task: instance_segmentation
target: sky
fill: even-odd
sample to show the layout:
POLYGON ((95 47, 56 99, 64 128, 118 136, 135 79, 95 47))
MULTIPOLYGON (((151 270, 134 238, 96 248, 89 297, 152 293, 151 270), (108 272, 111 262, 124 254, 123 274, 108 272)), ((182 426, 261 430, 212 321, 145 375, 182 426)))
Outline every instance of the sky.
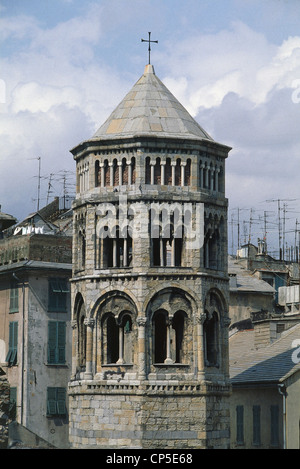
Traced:
POLYGON ((57 196, 74 193, 75 165, 70 149, 93 135, 140 77, 148 60, 148 44, 140 42, 151 30, 151 39, 159 41, 151 47, 151 61, 157 75, 197 121, 216 141, 232 147, 226 165, 226 196, 229 201, 228 223, 229 239, 229 252, 234 252, 238 244, 249 240, 255 244, 266 228, 269 250, 275 253, 281 242, 285 247, 294 246, 296 230, 300 224, 300 0, 89 0, 0 0, 0 202, 2 211, 14 215, 19 221, 57 196))

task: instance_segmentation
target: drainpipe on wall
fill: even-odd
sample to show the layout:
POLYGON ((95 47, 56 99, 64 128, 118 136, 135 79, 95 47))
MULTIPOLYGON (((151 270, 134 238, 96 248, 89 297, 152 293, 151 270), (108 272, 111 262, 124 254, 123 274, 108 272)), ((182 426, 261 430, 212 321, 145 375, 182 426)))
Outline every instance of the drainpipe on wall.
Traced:
POLYGON ((286 399, 287 395, 286 386, 282 383, 280 384, 278 384, 278 391, 283 397, 283 449, 286 449, 287 447, 286 425, 286 399))
POLYGON ((23 418, 24 404, 23 406, 24 398, 24 339, 25 333, 24 335, 25 326, 24 322, 25 316, 25 284, 23 279, 23 281, 18 278, 14 272, 13 272, 12 276, 17 282, 22 283, 22 349, 21 370, 21 416, 20 414, 21 420, 21 425, 23 425, 23 418))

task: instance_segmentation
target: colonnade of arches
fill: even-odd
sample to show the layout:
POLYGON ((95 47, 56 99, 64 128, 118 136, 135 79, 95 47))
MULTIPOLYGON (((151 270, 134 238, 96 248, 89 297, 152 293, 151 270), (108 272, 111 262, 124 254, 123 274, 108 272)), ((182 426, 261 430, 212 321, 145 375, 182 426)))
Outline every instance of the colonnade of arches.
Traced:
POLYGON ((136 173, 136 166, 134 157, 127 159, 125 157, 120 160, 116 158, 112 159, 113 160, 105 159, 102 161, 96 160, 95 165, 95 187, 101 187, 126 185, 130 185, 135 183, 136 173))
POLYGON ((145 184, 158 185, 185 186, 189 186, 191 182, 191 159, 184 160, 180 158, 173 159, 169 158, 163 159, 158 157, 154 159, 147 156, 146 161, 145 184))
MULTIPOLYGON (((135 184, 136 180, 136 161, 135 157, 111 157, 113 158, 96 159, 92 171, 88 160, 77 164, 77 192, 82 193, 94 187, 112 187, 135 184)), ((191 158, 172 157, 153 157, 147 156, 145 159, 145 166, 143 180, 144 184, 155 185, 184 186, 190 186, 192 181, 192 162, 191 158)), ((200 189, 204 189, 214 193, 224 192, 224 174, 223 165, 206 159, 201 159, 198 165, 197 184, 200 189)))
POLYGON ((73 330, 73 376, 90 378, 99 372, 105 378, 107 371, 112 372, 120 367, 128 367, 135 370, 140 378, 145 378, 150 371, 154 371, 155 367, 165 365, 175 366, 179 364, 189 366, 197 361, 199 371, 203 371, 205 367, 221 367, 221 322, 224 315, 224 302, 219 292, 209 292, 202 312, 195 321, 194 300, 189 299, 185 292, 179 289, 167 288, 153 296, 146 307, 145 315, 139 315, 136 306, 130 297, 119 290, 104 295, 96 302, 92 316, 88 316, 83 297, 79 292, 74 301, 73 330), (194 355, 194 340, 197 340, 197 360, 194 355))

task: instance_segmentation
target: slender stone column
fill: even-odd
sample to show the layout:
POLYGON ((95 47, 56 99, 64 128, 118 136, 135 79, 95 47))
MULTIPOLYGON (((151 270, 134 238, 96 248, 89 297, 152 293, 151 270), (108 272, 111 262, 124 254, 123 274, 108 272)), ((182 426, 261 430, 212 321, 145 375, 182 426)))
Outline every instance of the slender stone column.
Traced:
POLYGON ((114 238, 113 241, 113 267, 117 267, 117 239, 114 238))
POLYGON ((141 381, 142 380, 146 379, 146 349, 145 338, 146 340, 145 333, 147 318, 145 317, 141 317, 141 316, 137 318, 138 330, 138 368, 139 366, 138 373, 138 377, 141 381))
POLYGON ((126 163, 128 166, 128 185, 131 185, 132 183, 132 162, 130 161, 126 161, 126 163))
POLYGON ((119 176, 119 185, 120 185, 124 184, 122 182, 122 162, 118 161, 117 166, 118 164, 119 176))
POLYGON ((213 192, 214 190, 214 182, 215 174, 215 170, 213 167, 211 170, 211 175, 210 188, 213 192))
POLYGON ((161 185, 165 185, 165 169, 166 161, 161 161, 161 185))
POLYGON ((109 162, 108 165, 109 165, 110 173, 110 184, 108 185, 112 186, 114 185, 113 176, 113 162, 109 162))
POLYGON ((171 164, 172 177, 172 181, 171 185, 174 186, 175 186, 175 173, 176 161, 172 161, 171 164))
POLYGON ((124 362, 124 335, 123 326, 122 328, 120 324, 119 329, 119 358, 117 362, 117 364, 123 364, 124 362))
POLYGON ((198 362, 198 374, 203 374, 204 372, 204 334, 203 325, 207 316, 203 313, 201 313, 199 317, 196 318, 197 330, 197 348, 198 354, 197 358, 198 362))
POLYGON ((220 168, 216 167, 216 183, 215 188, 216 192, 219 192, 219 178, 220 168))
POLYGON ((99 166, 100 166, 101 170, 100 168, 101 174, 101 184, 100 182, 101 187, 104 187, 105 183, 104 174, 104 164, 102 161, 99 166))
POLYGON ((150 179, 150 184, 153 185, 154 185, 154 169, 156 162, 152 160, 150 162, 150 172, 151 170, 150 179))
POLYGON ((79 363, 78 348, 78 328, 76 319, 71 321, 72 333, 72 379, 75 379, 79 363))
POLYGON ((171 357, 171 351, 170 334, 170 330, 172 323, 172 318, 169 318, 168 317, 166 326, 167 326, 166 330, 167 334, 166 341, 166 358, 164 361, 165 364, 172 364, 173 362, 172 358, 171 357))
POLYGON ((86 369, 84 377, 86 379, 92 379, 93 375, 92 370, 92 362, 93 340, 93 329, 95 322, 96 321, 92 318, 85 318, 84 323, 85 324, 87 328, 86 337, 86 369))
POLYGON ((181 186, 184 186, 185 184, 185 170, 186 162, 182 161, 181 162, 181 186))

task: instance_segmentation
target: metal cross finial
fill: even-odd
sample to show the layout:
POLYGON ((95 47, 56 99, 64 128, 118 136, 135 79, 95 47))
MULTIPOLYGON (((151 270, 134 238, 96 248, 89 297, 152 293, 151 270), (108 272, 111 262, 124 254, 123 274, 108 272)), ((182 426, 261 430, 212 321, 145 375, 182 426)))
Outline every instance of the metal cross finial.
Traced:
POLYGON ((149 36, 149 39, 147 40, 141 39, 141 42, 148 42, 149 46, 148 48, 149 54, 149 65, 150 63, 150 55, 151 49, 150 44, 151 42, 156 43, 158 43, 158 40, 154 41, 152 39, 152 41, 150 40, 151 32, 148 32, 149 36))

